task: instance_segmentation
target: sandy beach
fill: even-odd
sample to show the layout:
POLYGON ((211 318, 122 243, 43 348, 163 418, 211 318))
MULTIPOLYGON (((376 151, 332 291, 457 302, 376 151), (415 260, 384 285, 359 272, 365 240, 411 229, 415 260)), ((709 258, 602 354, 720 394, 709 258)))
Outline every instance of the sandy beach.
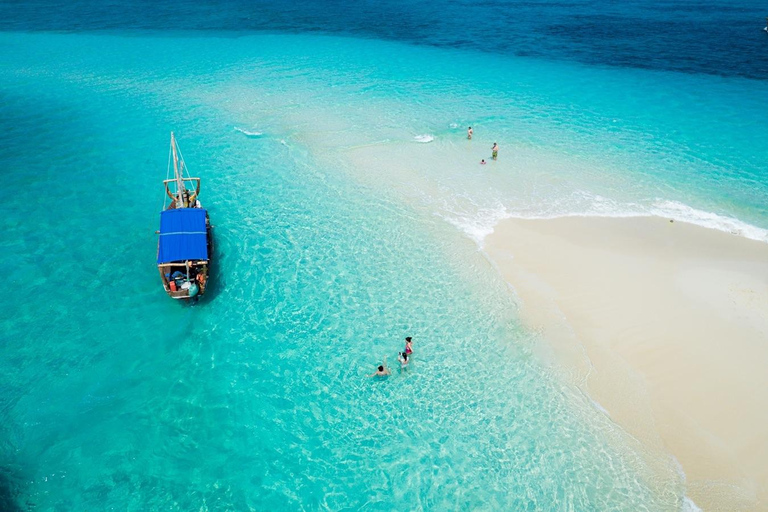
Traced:
POLYGON ((660 218, 578 218, 543 220, 504 220, 486 240, 484 250, 521 299, 521 313, 526 324, 540 331, 547 343, 542 349, 618 423, 652 452, 673 454, 686 474, 686 493, 703 510, 764 510, 768 505, 768 271, 768 244, 722 232, 660 218))

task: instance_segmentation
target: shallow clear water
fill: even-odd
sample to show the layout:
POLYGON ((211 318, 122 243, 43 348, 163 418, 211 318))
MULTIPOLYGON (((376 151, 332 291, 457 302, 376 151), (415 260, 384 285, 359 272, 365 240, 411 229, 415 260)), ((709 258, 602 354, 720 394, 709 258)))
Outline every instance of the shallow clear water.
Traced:
POLYGON ((154 509, 370 509, 677 510, 683 505, 685 482, 671 461, 666 472, 650 471, 648 455, 588 400, 534 355, 539 338, 519 325, 513 296, 477 248, 500 216, 667 214, 766 240, 766 131, 760 117, 768 96, 762 80, 670 72, 671 64, 652 71, 477 52, 471 46, 447 49, 348 37, 272 34, 232 37, 232 33, 49 34, 0 33, 0 160, 5 188, 0 210, 4 279, 0 325, 0 462, 3 500, 44 510, 154 509), (209 295, 192 307, 172 302, 163 293, 153 264, 169 131, 175 129, 190 170, 203 179, 202 199, 216 227, 216 274, 209 295), (405 335, 414 335, 416 358, 410 371, 379 382, 366 377, 386 354, 392 364, 405 335), (499 161, 480 166, 494 140, 502 144, 499 161), (476 128, 474 141, 464 139, 469 124, 476 128))

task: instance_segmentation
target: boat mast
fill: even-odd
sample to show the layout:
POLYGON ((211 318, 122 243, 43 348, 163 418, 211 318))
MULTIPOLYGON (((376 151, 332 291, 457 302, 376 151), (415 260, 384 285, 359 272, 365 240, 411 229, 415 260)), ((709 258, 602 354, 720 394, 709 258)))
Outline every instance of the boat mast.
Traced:
POLYGON ((182 194, 185 189, 179 167, 177 152, 177 149, 175 141, 174 133, 171 131, 171 144, 173 155, 174 168, 175 176, 177 183, 177 208, 185 207, 182 194))

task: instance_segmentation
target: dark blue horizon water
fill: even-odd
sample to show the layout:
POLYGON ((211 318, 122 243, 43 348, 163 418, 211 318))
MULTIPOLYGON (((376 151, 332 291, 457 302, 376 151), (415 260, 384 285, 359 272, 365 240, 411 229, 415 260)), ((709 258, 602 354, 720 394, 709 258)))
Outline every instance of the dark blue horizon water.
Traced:
POLYGON ((768 35, 762 31, 768 11, 764 3, 753 1, 714 0, 703 2, 684 0, 631 0, 624 2, 606 2, 594 0, 546 1, 472 0, 417 2, 402 0, 322 1, 300 0, 280 3, 255 0, 175 2, 161 3, 142 0, 114 1, 77 0, 70 2, 38 0, 22 3, 10 1, 0 1, 0 31, 96 31, 111 30, 274 32, 306 33, 315 32, 401 41, 440 47, 470 49, 502 54, 574 61, 590 64, 768 79, 768 35))

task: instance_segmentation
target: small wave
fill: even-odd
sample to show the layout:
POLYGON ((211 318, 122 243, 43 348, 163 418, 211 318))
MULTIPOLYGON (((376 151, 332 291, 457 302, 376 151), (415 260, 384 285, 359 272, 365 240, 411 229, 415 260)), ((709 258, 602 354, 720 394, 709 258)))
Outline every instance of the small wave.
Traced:
POLYGON ((682 505, 681 512, 703 512, 702 509, 697 506, 688 496, 684 496, 682 505))
POLYGON ((456 123, 450 123, 450 128, 454 129, 458 128, 458 124, 456 123))
POLYGON ((592 404, 596 409, 604 414, 610 418, 610 414, 607 409, 600 404, 600 403, 595 400, 591 398, 589 398, 592 404))
POLYGON ((263 134, 262 132, 258 132, 245 130, 238 127, 234 127, 234 130, 239 132, 250 138, 256 138, 262 136, 263 134))
POLYGON ((454 213, 446 215, 442 214, 437 214, 460 230, 477 243, 479 247, 482 247, 484 241, 487 236, 493 233, 496 226, 502 219, 509 217, 509 214, 504 206, 499 206, 495 208, 482 208, 473 215, 463 215, 454 213))
POLYGON ((519 205, 508 209, 502 204, 492 207, 483 207, 476 205, 468 209, 449 207, 437 214, 482 246, 486 237, 494 232, 495 227, 501 220, 509 218, 533 220, 575 217, 619 218, 658 217, 718 230, 762 242, 768 243, 768 230, 747 223, 736 218, 696 209, 680 202, 660 199, 651 204, 644 204, 617 201, 582 191, 577 191, 566 201, 562 201, 558 208, 553 208, 553 204, 546 202, 538 207, 528 208, 519 205))
MULTIPOLYGON (((680 512, 703 512, 702 509, 695 504, 692 499, 685 495, 684 494, 680 512)), ((684 483, 687 482, 687 476, 684 471, 680 463, 677 458, 671 455, 670 458, 673 466, 684 483)))
POLYGON ((639 203, 627 203, 613 200, 594 194, 582 191, 578 191, 570 198, 574 204, 572 208, 555 212, 510 212, 509 217, 531 219, 543 219, 567 217, 601 217, 618 218, 654 216, 697 225, 705 228, 714 229, 755 240, 768 243, 768 230, 747 223, 736 218, 696 209, 683 203, 676 201, 658 199, 652 205, 643 205, 639 203))
POLYGON ((714 213, 696 209, 677 201, 659 200, 654 205, 650 212, 654 215, 672 219, 726 232, 759 241, 768 242, 768 230, 752 225, 735 218, 724 216, 714 213))
POLYGON ((435 137, 429 134, 421 134, 423 135, 418 135, 414 137, 414 141, 421 143, 428 143, 433 141, 435 137))

